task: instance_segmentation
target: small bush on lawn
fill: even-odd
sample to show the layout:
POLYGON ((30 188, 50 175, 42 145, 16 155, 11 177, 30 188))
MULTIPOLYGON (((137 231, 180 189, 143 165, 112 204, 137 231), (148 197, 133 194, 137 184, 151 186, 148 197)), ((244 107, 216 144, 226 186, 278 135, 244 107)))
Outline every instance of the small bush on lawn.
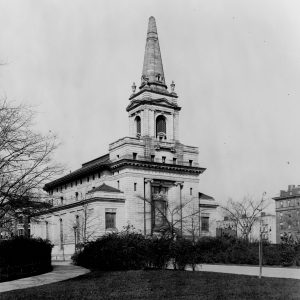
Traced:
POLYGON ((52 246, 50 242, 46 240, 40 239, 21 237, 15 237, 8 240, 4 240, 0 241, 0 280, 8 280, 30 274, 33 274, 41 272, 51 270, 51 254, 52 246))

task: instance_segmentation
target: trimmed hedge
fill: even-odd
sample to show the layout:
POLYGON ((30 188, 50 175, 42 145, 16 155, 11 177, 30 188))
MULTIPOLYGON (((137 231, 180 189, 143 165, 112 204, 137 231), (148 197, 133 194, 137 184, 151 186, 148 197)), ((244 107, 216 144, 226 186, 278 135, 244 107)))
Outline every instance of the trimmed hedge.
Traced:
POLYGON ((22 237, 13 237, 12 239, 0 241, 0 281, 4 281, 32 275, 49 271, 51 270, 51 251, 53 246, 49 241, 41 239, 30 238, 22 237))
MULTIPOLYGON (((184 239, 173 240, 165 237, 146 237, 141 234, 127 231, 119 233, 112 233, 104 236, 95 241, 85 244, 84 249, 73 256, 74 263, 90 269, 109 270, 122 270, 152 268, 165 269, 169 263, 173 263, 174 269, 184 270, 187 265, 191 265, 194 270, 196 264, 203 263, 242 264, 258 265, 258 243, 250 243, 242 239, 205 237, 194 243, 190 240, 184 239)), ((285 266, 300 265, 300 246, 285 244, 273 244, 263 243, 263 265, 280 265, 285 266)))

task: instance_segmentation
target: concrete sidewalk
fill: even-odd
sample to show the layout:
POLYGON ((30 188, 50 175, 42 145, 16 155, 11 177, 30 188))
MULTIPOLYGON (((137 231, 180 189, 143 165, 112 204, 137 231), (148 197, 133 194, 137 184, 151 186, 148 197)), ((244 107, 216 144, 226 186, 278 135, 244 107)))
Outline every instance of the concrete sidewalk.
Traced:
MULTIPOLYGON (((212 272, 225 273, 245 275, 258 276, 259 274, 259 266, 251 266, 229 265, 218 265, 202 264, 197 265, 195 270, 198 271, 212 272)), ((294 268, 274 267, 262 267, 262 277, 288 278, 295 279, 300 279, 300 268, 294 268)), ((186 269, 190 271, 193 269, 190 267, 186 269)))
POLYGON ((39 275, 6 282, 0 283, 0 293, 3 292, 20 289, 39 286, 41 285, 53 283, 65 280, 79 276, 90 272, 89 270, 78 266, 71 265, 70 262, 53 262, 53 271, 51 272, 39 275))

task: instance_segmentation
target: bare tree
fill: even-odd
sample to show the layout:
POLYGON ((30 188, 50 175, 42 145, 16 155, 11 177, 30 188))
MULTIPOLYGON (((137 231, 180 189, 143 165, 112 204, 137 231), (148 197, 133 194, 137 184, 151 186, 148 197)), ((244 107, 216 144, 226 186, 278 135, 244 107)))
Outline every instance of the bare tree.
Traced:
POLYGON ((82 206, 82 210, 76 215, 74 215, 74 220, 70 222, 69 226, 70 230, 73 230, 75 247, 79 247, 80 245, 95 239, 99 236, 99 233, 97 229, 99 228, 99 219, 95 214, 92 208, 90 208, 89 204, 83 204, 82 206))
POLYGON ((187 233, 192 236, 195 241, 195 235, 199 226, 199 213, 201 213, 200 209, 198 204, 194 204, 197 202, 197 198, 183 199, 182 203, 177 204, 173 202, 168 202, 166 196, 162 194, 153 195, 153 200, 145 199, 140 196, 139 198, 149 204, 151 208, 150 220, 155 223, 155 231, 156 231, 164 235, 170 236, 172 238, 180 237, 187 233), (157 203, 162 203, 158 206, 157 203))
POLYGON ((228 218, 228 221, 232 222, 237 230, 240 231, 242 237, 249 240, 249 236, 255 223, 258 222, 261 212, 269 205, 265 197, 265 192, 260 200, 255 200, 249 196, 245 196, 242 201, 238 202, 231 199, 229 199, 226 206, 221 207, 225 216, 228 218))
POLYGON ((49 207, 49 205, 43 201, 46 195, 42 192, 43 185, 53 177, 62 171, 62 167, 54 163, 52 157, 53 153, 57 147, 56 137, 52 134, 43 135, 33 130, 33 122, 34 112, 29 108, 23 105, 14 106, 10 104, 5 100, 0 100, 0 224, 9 220, 4 216, 17 214, 30 215, 35 212, 49 207))

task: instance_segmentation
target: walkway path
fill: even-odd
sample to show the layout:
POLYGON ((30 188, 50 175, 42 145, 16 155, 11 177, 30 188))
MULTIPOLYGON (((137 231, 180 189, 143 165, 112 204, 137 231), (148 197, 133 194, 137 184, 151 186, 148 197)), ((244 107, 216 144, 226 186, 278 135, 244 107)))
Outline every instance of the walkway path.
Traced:
POLYGON ((53 271, 48 273, 43 274, 31 277, 0 283, 0 293, 12 290, 21 289, 32 287, 40 286, 41 285, 53 283, 76 277, 90 272, 89 270, 78 266, 71 265, 70 262, 53 262, 53 271))
MULTIPOLYGON (((196 271, 216 272, 223 273, 227 273, 245 275, 258 276, 259 272, 259 266, 251 266, 229 265, 217 265, 203 264, 196 266, 196 271)), ((300 268, 293 268, 273 267, 262 267, 262 276, 265 277, 288 278, 296 279, 300 279, 300 268)), ((190 266, 187 270, 191 270, 190 266)))

